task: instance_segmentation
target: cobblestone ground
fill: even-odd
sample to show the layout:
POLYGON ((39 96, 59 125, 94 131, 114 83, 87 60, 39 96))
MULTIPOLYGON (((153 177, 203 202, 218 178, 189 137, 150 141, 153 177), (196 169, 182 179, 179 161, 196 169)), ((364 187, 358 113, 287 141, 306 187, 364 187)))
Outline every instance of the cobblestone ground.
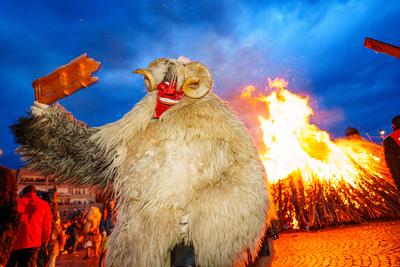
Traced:
POLYGON ((93 267, 98 266, 98 258, 92 257, 88 259, 83 260, 85 254, 84 251, 78 251, 77 253, 70 255, 72 254, 66 255, 60 255, 57 260, 56 266, 59 267, 93 267))
MULTIPOLYGON (((280 238, 274 242, 276 257, 272 267, 299 267, 303 266, 307 267, 316 266, 320 267, 327 266, 343 266, 347 267, 354 266, 400 266, 400 221, 393 222, 384 222, 366 223, 361 225, 347 226, 310 232, 302 231, 289 233, 289 232, 280 234, 280 238)), ((93 258, 88 260, 82 260, 84 255, 82 251, 76 255, 60 255, 56 266, 79 267, 97 266, 97 260, 93 258)))
POLYGON ((274 261, 273 267, 330 266, 400 266, 400 221, 392 222, 366 223, 366 224, 321 230, 322 231, 307 232, 285 233, 281 234, 279 239, 274 242, 276 253, 276 257, 274 261))

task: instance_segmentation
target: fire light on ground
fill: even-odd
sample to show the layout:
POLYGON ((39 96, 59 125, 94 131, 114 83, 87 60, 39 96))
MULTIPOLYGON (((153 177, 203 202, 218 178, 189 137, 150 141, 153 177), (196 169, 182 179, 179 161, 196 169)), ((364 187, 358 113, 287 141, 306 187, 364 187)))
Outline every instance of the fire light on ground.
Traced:
POLYGON ((308 98, 299 96, 287 90, 288 82, 282 79, 278 78, 273 80, 268 80, 268 89, 273 91, 268 95, 256 95, 256 89, 252 86, 245 87, 239 99, 254 106, 262 103, 265 110, 258 115, 258 125, 252 125, 261 129, 262 141, 259 145, 260 157, 265 167, 272 189, 272 193, 281 224, 294 228, 315 228, 352 222, 360 222, 371 219, 380 218, 400 218, 400 198, 396 188, 385 165, 382 148, 378 145, 359 138, 333 140, 327 132, 310 123, 310 117, 314 113, 308 103, 308 98))

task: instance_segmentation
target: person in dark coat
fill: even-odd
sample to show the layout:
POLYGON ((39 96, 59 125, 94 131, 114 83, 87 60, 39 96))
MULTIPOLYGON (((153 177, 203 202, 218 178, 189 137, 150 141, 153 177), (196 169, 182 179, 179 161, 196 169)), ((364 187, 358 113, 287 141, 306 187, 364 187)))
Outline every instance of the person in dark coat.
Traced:
POLYGON ((385 160, 388 168, 389 168, 391 175, 399 190, 400 190, 400 114, 392 119, 392 126, 393 132, 389 136, 384 139, 383 144, 385 156, 385 160))
POLYGON ((101 247, 101 251, 99 263, 99 267, 103 267, 105 263, 105 258, 108 246, 109 237, 111 234, 113 230, 116 223, 117 210, 116 209, 116 203, 115 199, 112 199, 107 202, 107 204, 102 213, 102 215, 100 223, 100 230, 102 234, 103 238, 101 247))
POLYGON ((12 246, 13 246, 18 228, 19 222, 19 216, 17 212, 17 183, 15 175, 10 169, 0 165, 0 266, 4 266, 7 262, 10 255, 12 246))

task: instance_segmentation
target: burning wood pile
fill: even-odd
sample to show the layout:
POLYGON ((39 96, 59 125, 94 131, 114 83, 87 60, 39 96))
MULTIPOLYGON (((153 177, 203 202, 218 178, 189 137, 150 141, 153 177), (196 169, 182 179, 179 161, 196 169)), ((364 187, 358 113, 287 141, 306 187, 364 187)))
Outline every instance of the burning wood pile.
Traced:
POLYGON ((255 96, 255 88, 251 86, 244 89, 240 98, 240 102, 264 107, 264 111, 258 110, 258 122, 262 141, 259 145, 260 156, 266 170, 281 227, 300 228, 318 228, 346 223, 359 223, 366 220, 381 218, 400 218, 400 196, 385 165, 382 146, 367 141, 360 138, 332 140, 327 132, 310 123, 309 119, 313 114, 313 110, 308 106, 308 97, 301 97, 286 90, 287 82, 281 79, 269 80, 269 89, 273 90, 271 94, 267 96, 262 94, 255 96))

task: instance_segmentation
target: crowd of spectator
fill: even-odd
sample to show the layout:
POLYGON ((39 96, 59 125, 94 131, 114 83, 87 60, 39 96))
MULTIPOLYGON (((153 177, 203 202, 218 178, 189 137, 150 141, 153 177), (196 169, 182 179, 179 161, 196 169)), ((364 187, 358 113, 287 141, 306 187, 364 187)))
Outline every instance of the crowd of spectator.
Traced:
POLYGON ((99 259, 99 266, 104 266, 104 261, 108 240, 116 221, 115 200, 107 200, 102 211, 96 205, 84 210, 74 209, 67 218, 61 218, 58 208, 58 194, 54 189, 47 192, 39 191, 31 185, 24 188, 18 197, 16 193, 16 183, 15 174, 8 168, 0 166, 0 183, 2 187, 1 210, 6 214, 0 222, 0 228, 2 232, 0 240, 1 244, 0 255, 0 267, 30 266, 56 267, 57 257, 61 254, 75 254, 80 250, 85 251, 85 259, 95 257, 99 259))
POLYGON ((63 221, 61 226, 62 230, 62 234, 60 236, 60 254, 75 254, 80 250, 85 250, 85 255, 84 259, 88 259, 91 257, 99 257, 99 266, 104 266, 104 260, 108 242, 108 238, 112 231, 116 222, 116 217, 115 200, 108 200, 102 212, 101 212, 99 208, 95 206, 81 210, 75 208, 70 217, 63 221))

